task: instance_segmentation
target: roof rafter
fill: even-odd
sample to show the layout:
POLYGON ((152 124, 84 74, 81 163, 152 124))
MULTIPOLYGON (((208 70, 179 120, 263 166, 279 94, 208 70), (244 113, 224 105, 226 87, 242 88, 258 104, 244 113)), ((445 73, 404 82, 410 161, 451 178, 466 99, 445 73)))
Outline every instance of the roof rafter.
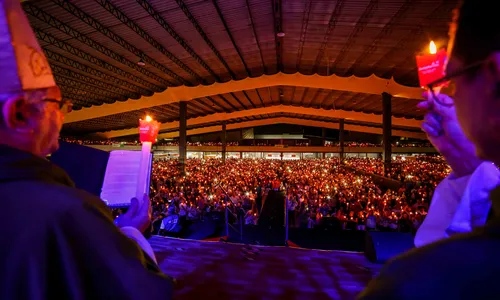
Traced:
MULTIPOLYGON (((226 98, 223 94, 218 94, 220 95, 216 95, 220 98, 234 110, 238 110, 238 107, 237 107, 228 100, 226 98)), ((244 105, 243 108, 245 109, 244 105)))
MULTIPOLYGON (((62 63, 68 66, 83 72, 83 73, 98 77, 108 82, 113 82, 121 86, 125 86, 129 89, 135 90, 143 95, 151 94, 151 91, 134 85, 128 82, 90 67, 61 55, 48 49, 44 49, 44 52, 48 59, 60 63, 62 63)), ((78 111, 78 102, 77 106, 73 108, 78 111)))
MULTIPOLYGON (((49 34, 44 32, 36 27, 33 27, 35 34, 38 39, 48 43, 55 46, 61 50, 63 50, 80 58, 90 63, 99 67, 107 70, 131 81, 131 83, 135 83, 152 90, 156 92, 161 92, 165 90, 165 88, 158 86, 147 81, 106 62, 81 50, 74 47, 67 43, 60 40, 49 34)), ((152 91, 147 94, 152 95, 152 91)))
POLYGON ((357 36, 360 32, 364 30, 368 22, 374 14, 374 11, 378 4, 378 0, 371 0, 363 13, 356 24, 355 27, 349 36, 347 43, 345 43, 339 54, 337 56, 331 67, 335 70, 338 64, 343 61, 347 53, 351 47, 354 43, 357 36))
POLYGON ((274 29, 276 49, 277 69, 278 72, 284 72, 282 59, 283 53, 283 37, 278 37, 278 33, 283 32, 282 27, 282 0, 272 0, 272 6, 274 22, 274 29))
POLYGON ((266 107, 266 105, 262 98, 258 89, 255 89, 255 91, 262 105, 262 107, 266 107))
POLYGON ((110 92, 123 95, 127 98, 136 99, 140 99, 140 94, 124 89, 120 87, 109 84, 97 79, 87 76, 81 74, 57 65, 58 64, 52 64, 51 67, 52 71, 60 77, 69 78, 85 83, 88 87, 92 86, 97 87, 110 92))
POLYGON ((384 91, 396 97, 415 99, 422 99, 422 93, 420 88, 416 88, 406 87, 398 84, 392 79, 383 79, 373 76, 363 78, 353 77, 341 77, 334 75, 328 76, 278 73, 273 75, 264 75, 259 77, 214 84, 205 86, 189 87, 182 86, 170 88, 163 92, 155 94, 151 97, 144 97, 139 101, 127 101, 115 104, 102 106, 71 113, 66 116, 65 122, 73 122, 88 119, 156 106, 185 101, 245 90, 253 90, 275 86, 291 86, 317 88, 342 91, 349 91, 353 93, 360 93, 381 95, 384 91))
POLYGON ((165 79, 126 59, 122 56, 107 48, 101 44, 96 42, 59 20, 50 15, 41 9, 30 3, 26 3, 23 7, 26 13, 38 19, 83 43, 120 63, 145 75, 149 78, 166 86, 172 86, 173 84, 169 81, 165 79))
MULTIPOLYGON (((273 114, 296 114, 349 120, 377 124, 382 124, 382 116, 378 115, 342 110, 336 110, 334 111, 322 109, 280 105, 267 107, 224 113, 217 113, 202 117, 192 118, 187 120, 188 126, 199 126, 225 120, 229 120, 254 116, 273 114)), ((422 121, 392 117, 392 122, 393 126, 399 126, 419 128, 422 121)), ((108 138, 131 135, 138 133, 136 127, 131 129, 117 130, 105 133, 108 138)), ((163 123, 160 127, 160 131, 170 129, 173 127, 179 127, 178 122, 163 123)))
POLYGON ((58 86, 66 86, 93 93, 93 94, 100 95, 104 98, 115 99, 113 100, 123 101, 127 99, 125 96, 113 92, 108 90, 104 90, 90 85, 84 84, 78 81, 62 76, 55 74, 54 77, 58 86))
MULTIPOLYGON (((228 123, 226 126, 226 130, 231 130, 276 124, 289 124, 334 129, 339 129, 339 123, 313 120, 308 120, 292 117, 270 117, 256 120, 233 123, 228 123)), ((375 134, 382 134, 382 128, 351 124, 344 124, 344 130, 351 131, 375 134)), ((214 125, 187 130, 187 135, 196 135, 222 131, 222 125, 214 125)), ((427 139, 424 133, 401 130, 396 129, 392 131, 393 136, 397 136, 420 139, 427 139)), ((173 131, 166 133, 162 133, 158 135, 158 139, 173 138, 178 137, 179 133, 178 131, 173 131)), ((108 136, 100 134, 105 137, 108 136)))
POLYGON ((61 86, 61 92, 64 100, 69 100, 73 103, 77 103, 77 105, 85 107, 96 106, 101 105, 102 102, 107 103, 111 103, 114 101, 111 99, 106 99, 102 97, 84 96, 82 94, 80 90, 77 90, 71 87, 61 86))
POLYGON ((223 111, 227 112, 228 110, 218 104, 216 104, 215 100, 209 97, 203 97, 205 98, 198 99, 198 103, 202 106, 206 107, 208 111, 213 112, 211 111, 219 112, 223 111), (211 106, 204 101, 202 100, 206 99, 212 102, 212 104, 211 106))
POLYGON ((219 60, 224 66, 227 70, 231 76, 232 79, 236 79, 236 76, 215 46, 213 44, 201 27, 196 20, 182 0, 176 0, 177 3, 185 15, 191 22, 200 35, 219 60))
MULTIPOLYGON (((216 105, 226 112, 230 112, 230 110, 225 107, 221 105, 220 105, 218 101, 214 101, 216 100, 212 97, 211 96, 207 96, 206 98, 211 101, 212 101, 213 106, 214 105, 216 105)), ((220 99, 226 102, 225 103, 229 105, 230 107, 231 105, 223 98, 220 99)), ((237 108, 233 107, 231 108, 235 109, 237 108)), ((218 95, 213 95, 216 96, 220 96, 218 95)))
POLYGON ((300 64, 302 60, 303 49, 306 38, 307 29, 309 24, 309 19, 312 7, 312 0, 310 0, 306 3, 304 3, 305 9, 304 7, 304 12, 302 20, 302 25, 300 37, 298 50, 296 62, 296 69, 300 71, 300 64))
MULTIPOLYGON (((412 68, 406 71, 399 75, 401 82, 405 82, 407 77, 414 77, 418 73, 416 64, 414 60, 410 60, 407 58, 403 62, 407 64, 408 64, 409 61, 412 65, 412 68)), ((432 20, 436 15, 440 15, 444 12, 442 11, 447 11, 447 3, 448 5, 450 4, 446 2, 448 1, 443 1, 425 18, 424 22, 427 21, 432 20)), ((428 30, 427 34, 431 36, 432 36, 432 32, 428 32, 432 30, 428 30)), ((411 58, 413 57, 411 56, 407 56, 411 58)), ((426 25, 425 23, 421 25, 426 25)))
POLYGON ((248 76, 251 76, 251 72, 250 72, 248 67, 238 46, 237 46, 235 41, 220 9, 220 8, 217 3, 217 0, 212 0, 212 2, 224 27, 231 41, 233 46, 237 53, 243 65, 248 76))
MULTIPOLYGON (((324 56, 325 52, 327 48, 330 37, 337 24, 339 17, 342 12, 344 5, 345 0, 338 0, 333 11, 331 16, 329 22, 327 29, 323 38, 323 41, 317 55, 313 69, 313 73, 318 73, 318 69, 324 56)), ((328 57, 327 55, 327 59, 329 59, 328 57)), ((331 74, 326 74, 329 75, 331 74)))
POLYGON ((200 82, 205 83, 205 80, 186 65, 180 60, 172 53, 165 48, 138 25, 130 19, 110 2, 106 0, 95 0, 96 2, 109 12, 116 18, 132 30, 142 38, 163 54, 189 74, 194 77, 200 82))
POLYGON ((392 32, 392 29, 396 22, 403 18, 409 10, 412 3, 416 0, 406 0, 400 7, 395 15, 393 15, 389 22, 385 24, 383 28, 380 32, 374 39, 370 45, 366 46, 362 53, 351 66, 344 74, 352 74, 354 69, 358 67, 368 56, 375 52, 378 46, 380 41, 385 37, 392 32))
POLYGON ((211 74, 215 79, 218 83, 220 80, 219 76, 210 68, 206 62, 201 59, 182 37, 177 34, 174 29, 170 27, 170 26, 156 10, 149 4, 147 0, 136 0, 139 5, 144 8, 153 19, 164 29, 168 32, 171 37, 175 39, 177 43, 183 47, 186 52, 190 54, 195 60, 199 64, 211 74))
POLYGON ((188 110, 191 110, 196 112, 195 114, 201 115, 201 116, 209 114, 214 112, 208 112, 204 109, 197 105, 193 102, 192 101, 188 107, 188 110))
POLYGON ((248 109, 246 105, 245 106, 243 102, 241 102, 241 100, 232 92, 228 93, 232 96, 231 97, 235 99, 235 101, 237 101, 241 106, 242 107, 245 109, 248 109))
POLYGON ((255 25, 251 10, 249 3, 249 0, 244 0, 246 1, 246 5, 249 15, 250 20, 250 24, 252 28, 255 39, 256 45, 259 51, 260 57, 262 64, 264 72, 264 74, 267 74, 268 72, 267 67, 265 63, 261 47, 260 46, 259 39, 256 32, 255 27, 255 25))
POLYGON ((193 107, 197 110, 201 112, 202 112, 203 115, 207 115, 208 114, 213 113, 213 109, 209 107, 209 109, 203 107, 207 107, 208 107, 205 103, 193 101, 191 101, 189 105, 192 109, 193 107), (199 105, 197 104, 198 102, 199 104, 199 105))
MULTIPOLYGON (((245 98, 253 107, 253 108, 257 108, 257 107, 253 101, 252 101, 246 92, 247 91, 241 91, 243 94, 245 98)), ((236 98, 235 94, 234 97, 236 98)), ((231 94, 233 94, 232 91, 231 94)))
POLYGON ((60 85, 61 92, 65 95, 71 97, 79 97, 77 98, 84 97, 86 99, 90 99, 96 101, 101 101, 105 103, 112 103, 117 100, 116 99, 98 94, 92 91, 88 91, 84 89, 82 89, 74 85, 60 85))
MULTIPOLYGON (((415 42, 415 40, 422 36, 424 32, 424 22, 431 20, 436 16, 443 7, 446 7, 446 1, 443 2, 427 15, 423 23, 419 24, 417 27, 412 29, 404 38, 400 40, 396 46, 391 48, 391 50, 386 53, 379 61, 374 64, 370 72, 373 73, 375 69, 393 57, 395 53, 399 52, 402 49, 408 48, 408 45, 415 42)), ((395 66, 381 76, 388 77, 394 74, 395 66)), ((415 54, 411 52, 411 57, 413 58, 415 54)), ((404 58, 406 59, 401 62, 406 62, 408 58, 404 58)))
POLYGON ((56 4, 78 18, 83 22, 88 25, 118 44, 125 49, 131 53, 137 56, 141 59, 146 63, 154 67, 164 73, 177 80, 185 85, 190 85, 191 83, 164 66, 149 56, 145 54, 137 48, 129 43, 93 18, 71 3, 66 0, 51 0, 56 4))

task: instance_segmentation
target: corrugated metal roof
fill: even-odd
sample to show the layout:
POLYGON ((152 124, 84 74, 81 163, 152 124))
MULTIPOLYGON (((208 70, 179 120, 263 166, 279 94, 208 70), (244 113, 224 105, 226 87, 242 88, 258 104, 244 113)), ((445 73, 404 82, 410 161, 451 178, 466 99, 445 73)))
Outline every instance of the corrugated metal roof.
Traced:
MULTIPOLYGON (((153 94, 171 86, 207 84, 276 73, 281 62, 285 73, 327 74, 366 76, 373 74, 385 78, 394 77, 401 85, 418 86, 414 55, 425 48, 431 38, 445 43, 451 12, 458 2, 454 0, 272 0, 177 0, 173 1, 151 0, 41 0, 23 3, 31 23, 36 29, 66 98, 73 100, 76 109, 153 94), (277 40, 276 33, 279 27, 286 35, 277 40), (139 70, 136 63, 142 59, 148 63, 139 70), (278 42, 283 53, 277 53, 278 42)), ((381 114, 381 96, 310 88, 283 86, 244 91, 192 100, 189 115, 193 117, 281 104, 330 109, 339 109, 381 114)), ((141 110, 65 125, 65 130, 90 132, 134 127, 141 110)), ((415 109, 416 100, 394 98, 393 115, 420 119, 423 114, 415 109)), ((166 120, 176 119, 175 109, 158 118, 166 120)), ((163 113, 162 107, 148 109, 163 113)))

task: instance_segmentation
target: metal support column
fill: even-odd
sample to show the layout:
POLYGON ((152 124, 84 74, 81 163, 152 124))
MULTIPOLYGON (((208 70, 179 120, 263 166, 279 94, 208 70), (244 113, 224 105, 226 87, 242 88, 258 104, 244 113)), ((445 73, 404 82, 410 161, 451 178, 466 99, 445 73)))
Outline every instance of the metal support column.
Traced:
POLYGON ((384 172, 384 176, 388 176, 390 174, 391 170, 392 146, 391 142, 392 138, 392 109, 391 105, 392 95, 385 93, 382 93, 383 111, 383 142, 384 172))
POLYGON ((339 124, 339 154, 341 163, 343 162, 344 156, 344 142, 345 138, 344 125, 345 121, 344 119, 340 119, 339 124))
POLYGON ((226 161, 226 150, 227 146, 226 139, 226 121, 224 121, 222 125, 221 139, 222 143, 222 159, 224 165, 226 161))
POLYGON ((181 175, 185 175, 185 168, 187 153, 187 102, 181 101, 179 104, 179 118, 180 116, 179 123, 179 164, 181 175))
POLYGON ((326 138, 326 128, 322 128, 322 146, 325 146, 326 138))

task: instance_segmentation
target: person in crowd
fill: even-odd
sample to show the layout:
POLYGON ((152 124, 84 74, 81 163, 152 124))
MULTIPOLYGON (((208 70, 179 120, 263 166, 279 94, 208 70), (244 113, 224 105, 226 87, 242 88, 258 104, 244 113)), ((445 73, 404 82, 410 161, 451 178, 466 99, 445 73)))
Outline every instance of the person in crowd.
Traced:
MULTIPOLYGON (((498 257, 500 250, 500 240, 497 235, 500 230, 500 190, 492 169, 493 165, 482 161, 490 161, 498 165, 500 161, 500 138, 498 134, 500 127, 500 33, 497 29, 497 12, 491 3, 463 0, 454 14, 450 29, 449 56, 445 78, 431 85, 427 100, 419 106, 428 110, 423 127, 436 147, 448 158, 459 186, 437 189, 428 215, 417 235, 433 231, 431 240, 440 240, 413 250, 391 261, 374 281, 369 284, 358 299, 497 299, 500 264, 498 257), (437 94, 433 89, 437 84, 450 80, 454 83, 456 89, 453 99, 443 94, 437 94), (433 219, 440 216, 432 211, 441 212, 442 221, 433 219), (470 176, 460 183, 460 177, 470 176), (484 223, 489 219, 485 226, 476 226, 484 223), (455 122, 455 111, 459 125, 455 122), (470 191, 463 192, 464 187, 470 191)), ((453 186, 452 180, 446 184, 453 186)))
POLYGON ((113 222, 110 211, 100 199, 76 188, 66 173, 46 159, 47 155, 57 150, 59 134, 63 123, 63 114, 69 110, 69 104, 61 97, 61 93, 55 82, 46 58, 39 45, 18 0, 0 0, 0 50, 2 77, 0 89, 0 192, 2 199, 2 212, 4 217, 0 218, 1 235, 0 266, 0 299, 172 299, 173 282, 159 270, 152 249, 141 233, 150 227, 151 209, 149 198, 133 199, 131 207, 113 222))
MULTIPOLYGON (((399 173, 402 177, 401 188, 393 191, 383 189, 373 182, 370 176, 361 176, 339 165, 339 160, 335 158, 321 159, 294 160, 279 162, 266 159, 227 159, 225 165, 220 158, 190 159, 186 160, 186 176, 180 176, 175 159, 158 159, 154 161, 152 179, 155 197, 153 203, 153 212, 167 214, 166 206, 180 202, 178 195, 182 194, 190 213, 197 217, 190 219, 194 222, 206 216, 220 214, 219 218, 223 218, 223 212, 226 207, 223 194, 218 186, 221 182, 231 199, 226 205, 234 215, 241 209, 244 214, 251 210, 259 215, 258 210, 251 204, 256 194, 277 177, 281 176, 282 183, 287 181, 286 195, 288 206, 289 227, 298 227, 302 221, 304 227, 321 227, 325 224, 344 224, 347 229, 364 230, 367 217, 372 215, 375 227, 371 228, 398 232, 401 216, 408 213, 411 224, 420 224, 417 219, 422 220, 436 184, 448 175, 449 169, 446 162, 438 157, 421 156, 410 160, 397 160, 401 169, 399 173), (166 178, 179 178, 176 182, 166 185, 166 178), (277 164, 283 168, 283 172, 277 172, 277 164)), ((350 167, 364 169, 367 164, 379 165, 380 159, 346 159, 350 167)), ((177 213, 182 209, 179 203, 177 213)), ((412 233, 417 228, 411 228, 412 233)), ((264 199, 266 193, 262 191, 264 199)))
POLYGON ((156 211, 152 219, 151 234, 156 235, 158 235, 160 230, 160 228, 163 222, 163 220, 166 216, 165 214, 161 213, 158 211, 156 211))

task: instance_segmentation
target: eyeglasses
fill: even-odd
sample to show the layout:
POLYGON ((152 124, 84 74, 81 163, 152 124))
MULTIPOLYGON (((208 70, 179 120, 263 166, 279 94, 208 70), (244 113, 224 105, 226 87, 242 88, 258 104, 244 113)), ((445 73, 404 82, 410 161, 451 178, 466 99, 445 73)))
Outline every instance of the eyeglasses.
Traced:
POLYGON ((71 101, 67 100, 61 100, 51 99, 47 98, 40 101, 45 102, 54 103, 58 104, 60 111, 64 114, 70 113, 72 110, 73 104, 71 101))
POLYGON ((441 101, 437 96, 434 89, 442 84, 447 82, 453 79, 454 78, 464 75, 470 72, 478 70, 484 63, 486 61, 480 61, 475 63, 474 63, 467 66, 454 72, 452 72, 437 80, 428 84, 427 86, 433 97, 434 101, 435 101, 441 105, 449 107, 453 106, 455 104, 452 102, 450 103, 441 101))

